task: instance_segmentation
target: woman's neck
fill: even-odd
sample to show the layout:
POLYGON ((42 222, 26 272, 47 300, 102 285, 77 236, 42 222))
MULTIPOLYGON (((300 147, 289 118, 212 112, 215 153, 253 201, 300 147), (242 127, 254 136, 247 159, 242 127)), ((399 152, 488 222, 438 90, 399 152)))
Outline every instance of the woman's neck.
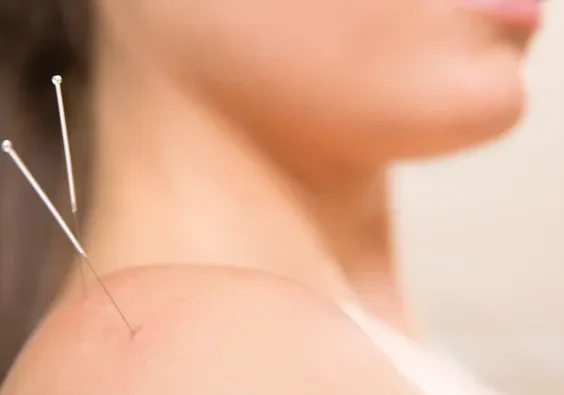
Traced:
POLYGON ((367 279, 379 289, 394 289, 392 268, 390 264, 384 171, 336 173, 319 177, 310 163, 300 163, 287 155, 272 155, 272 149, 258 143, 204 106, 172 89, 173 85, 153 74, 137 75, 129 71, 127 75, 114 74, 98 80, 94 104, 96 123, 94 137, 93 196, 85 242, 92 262, 102 274, 133 266, 162 263, 230 265, 260 269, 291 278, 331 297, 342 298, 347 296, 351 285, 361 291, 368 287, 367 279))

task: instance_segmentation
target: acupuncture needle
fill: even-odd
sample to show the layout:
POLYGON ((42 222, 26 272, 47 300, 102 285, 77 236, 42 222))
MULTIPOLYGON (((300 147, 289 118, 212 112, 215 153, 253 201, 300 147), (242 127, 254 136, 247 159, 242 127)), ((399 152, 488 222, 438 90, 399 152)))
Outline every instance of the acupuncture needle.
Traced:
POLYGON ((103 282, 90 262, 88 256, 78 240, 67 225, 62 217, 49 198, 18 154, 10 140, 4 140, 1 145, 2 149, 12 160, 54 218, 77 252, 83 259, 91 271, 125 324, 130 332, 133 337, 135 332, 103 282))
MULTIPOLYGON (((62 78, 60 75, 52 76, 52 82, 55 86, 60 124, 61 129, 64 153, 67 177, 68 188, 74 228, 74 233, 80 242, 80 230, 78 218, 78 208, 76 194, 75 183, 70 146, 62 90, 62 78)), ((79 265, 81 278, 84 292, 86 292, 86 283, 83 268, 82 257, 79 257, 79 265)))

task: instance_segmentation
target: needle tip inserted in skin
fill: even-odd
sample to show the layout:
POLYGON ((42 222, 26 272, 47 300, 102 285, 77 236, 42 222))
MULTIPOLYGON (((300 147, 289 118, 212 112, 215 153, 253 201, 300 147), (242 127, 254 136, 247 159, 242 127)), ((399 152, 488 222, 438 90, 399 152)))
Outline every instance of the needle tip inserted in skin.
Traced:
POLYGON ((10 140, 4 140, 1 145, 3 151, 9 156, 42 201, 61 228, 75 249, 84 260, 98 281, 107 296, 127 327, 132 337, 136 334, 134 330, 113 298, 103 282, 89 261, 86 253, 79 242, 49 198, 36 180, 23 161, 19 156, 10 140))

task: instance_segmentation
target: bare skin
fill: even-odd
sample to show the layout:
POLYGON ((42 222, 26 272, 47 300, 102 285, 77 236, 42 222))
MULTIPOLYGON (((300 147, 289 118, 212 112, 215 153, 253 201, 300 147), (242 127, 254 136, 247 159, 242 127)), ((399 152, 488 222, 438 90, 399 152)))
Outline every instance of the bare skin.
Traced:
POLYGON ((73 282, 21 355, 0 395, 189 394, 215 395, 292 394, 414 394, 410 388, 364 334, 338 307, 339 303, 355 303, 408 336, 417 336, 401 294, 392 257, 385 171, 391 160, 446 153, 497 137, 518 119, 522 105, 521 63, 527 39, 477 15, 464 11, 452 0, 354 0, 350 1, 170 0, 101 0, 95 4, 96 25, 91 96, 94 165, 90 213, 84 243, 92 261, 137 333, 132 338, 98 286, 92 283, 85 301, 73 282))
POLYGON ((3 390, 2 395, 42 393, 62 395, 71 394, 218 394, 373 394, 381 391, 394 394, 412 394, 385 359, 375 351, 369 340, 336 306, 295 282, 252 270, 176 265, 130 269, 106 279, 109 289, 128 314, 128 319, 134 323, 135 334, 132 338, 100 289, 90 293, 87 300, 83 300, 79 291, 56 308, 21 356, 3 390))

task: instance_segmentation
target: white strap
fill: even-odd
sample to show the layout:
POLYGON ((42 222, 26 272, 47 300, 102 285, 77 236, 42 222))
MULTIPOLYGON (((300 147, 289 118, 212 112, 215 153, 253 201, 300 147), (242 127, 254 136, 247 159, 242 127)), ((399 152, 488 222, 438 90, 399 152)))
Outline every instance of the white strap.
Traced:
POLYGON ((461 368, 455 361, 428 350, 372 317, 356 305, 348 304, 340 307, 348 315, 371 340, 374 345, 384 354, 404 378, 424 395, 497 395, 494 391, 478 382, 469 372, 461 368))

